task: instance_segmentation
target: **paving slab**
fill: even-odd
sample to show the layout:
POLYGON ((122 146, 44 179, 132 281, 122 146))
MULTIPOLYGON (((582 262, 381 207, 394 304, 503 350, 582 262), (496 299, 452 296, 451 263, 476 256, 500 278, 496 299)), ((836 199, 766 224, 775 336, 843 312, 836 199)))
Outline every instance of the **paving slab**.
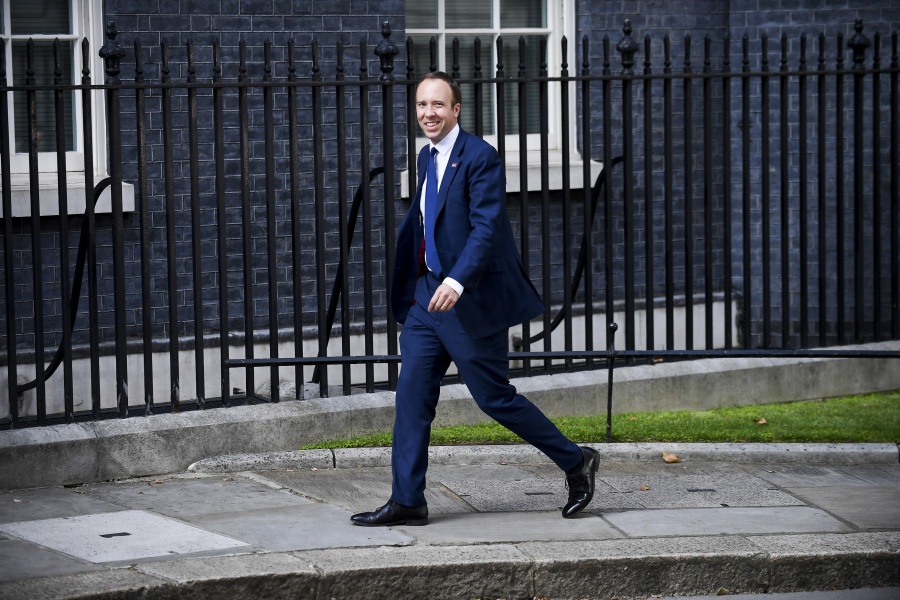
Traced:
POLYGON ((295 600, 315 600, 318 581, 318 571, 308 563, 288 554, 267 554, 193 558, 176 561, 168 561, 140 564, 135 568, 140 572, 178 584, 178 597, 211 598, 257 598, 261 599, 288 598, 295 600))
POLYGON ((39 488, 0 493, 0 523, 25 521, 112 512, 122 510, 121 506, 84 495, 80 487, 72 489, 60 487, 53 488, 39 488))
POLYGON ((241 477, 231 475, 196 478, 156 478, 120 483, 91 484, 81 488, 85 496, 99 499, 109 503, 137 510, 147 510, 175 518, 184 518, 208 514, 311 504, 311 500, 300 497, 285 490, 274 490, 264 484, 241 477))
MULTIPOLYGON (((11 581, 49 577, 67 574, 88 572, 105 569, 104 567, 82 560, 24 541, 0 536, 0 585, 11 581)), ((4 597, 1 590, 0 597, 4 597)))
POLYGON ((181 522, 143 511, 126 510, 116 512, 1 524, 0 532, 94 563, 106 563, 155 557, 187 554, 247 546, 245 542, 190 526, 181 522))
POLYGON ((900 471, 884 466, 856 465, 850 466, 810 465, 747 465, 741 467, 745 471, 783 488, 814 487, 819 486, 826 487, 843 486, 850 487, 883 486, 900 488, 900 471))
MULTIPOLYGON (((391 496, 391 476, 389 468, 365 468, 360 470, 337 469, 310 471, 268 471, 256 474, 261 478, 274 482, 304 497, 346 508, 351 514, 376 509, 385 503, 391 496)), ((451 494, 445 493, 435 480, 429 478, 425 492, 430 514, 465 512, 472 512, 472 508, 451 494)))
POLYGON ((187 519, 191 524, 243 540, 272 552, 284 552, 320 548, 407 545, 413 544, 415 539, 402 532, 391 528, 370 528, 353 525, 350 520, 351 512, 326 504, 313 503, 308 505, 206 515, 187 519))
POLYGON ((861 529, 900 529, 900 489, 868 486, 864 487, 845 487, 808 487, 790 488, 789 491, 809 503, 819 507, 861 529))
POLYGON ((231 556, 188 558, 177 561, 167 561, 144 563, 136 566, 137 571, 169 580, 184 582, 204 580, 232 579, 253 576, 294 574, 316 575, 316 569, 307 563, 290 554, 274 553, 262 553, 231 556))
POLYGON ((534 478, 537 472, 542 477, 555 480, 559 483, 563 481, 560 471, 555 465, 549 464, 534 465, 530 464, 483 464, 481 465, 429 465, 428 474, 429 478, 437 481, 490 479, 497 481, 513 481, 534 478))
POLYGON ((440 483, 480 512, 545 511, 558 511, 567 502, 567 492, 561 480, 552 480, 532 478, 522 480, 502 481, 477 479, 465 480, 442 479, 440 483))
POLYGON ((634 506, 648 508, 751 506, 780 506, 803 505, 801 501, 789 494, 777 489, 769 482, 744 474, 689 475, 691 474, 672 473, 664 475, 648 475, 613 477, 601 477, 603 482, 618 492, 633 494, 634 506))
POLYGON ((548 512, 504 512, 453 514, 442 514, 431 517, 427 527, 397 527, 412 536, 421 544, 436 545, 453 545, 544 541, 609 539, 623 536, 601 518, 583 512, 583 517, 572 519, 563 519, 558 511, 548 512))
POLYGON ((713 475, 734 473, 737 466, 733 463, 718 461, 701 461, 683 460, 677 463, 666 463, 660 455, 649 461, 601 461, 597 477, 631 476, 642 475, 669 475, 673 476, 688 475, 713 475))
POLYGON ((843 532, 853 531, 851 527, 821 510, 803 506, 775 507, 688 508, 680 509, 637 510, 623 512, 605 512, 601 515, 614 526, 629 536, 640 537, 718 535, 728 534, 735 535, 778 533, 843 532))

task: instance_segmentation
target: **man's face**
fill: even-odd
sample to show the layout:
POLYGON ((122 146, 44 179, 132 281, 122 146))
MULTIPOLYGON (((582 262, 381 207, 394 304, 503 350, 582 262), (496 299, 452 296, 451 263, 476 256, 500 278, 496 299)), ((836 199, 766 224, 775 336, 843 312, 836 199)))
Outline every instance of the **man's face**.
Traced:
POLYGON ((427 79, 419 83, 416 94, 416 102, 417 120, 426 137, 430 139, 433 144, 440 142, 457 124, 460 108, 460 104, 453 104, 451 87, 446 82, 439 79, 427 79))

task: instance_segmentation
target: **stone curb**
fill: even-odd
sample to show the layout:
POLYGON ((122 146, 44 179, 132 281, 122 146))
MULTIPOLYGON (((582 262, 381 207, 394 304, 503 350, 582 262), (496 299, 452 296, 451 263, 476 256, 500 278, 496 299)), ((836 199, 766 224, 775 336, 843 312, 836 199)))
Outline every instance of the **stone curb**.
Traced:
MULTIPOLYGON (((888 443, 856 444, 724 443, 613 443, 589 445, 600 452, 602 461, 659 461, 664 453, 673 453, 682 461, 717 461, 741 463, 896 464, 900 461, 900 450, 896 444, 888 443)), ((199 473, 221 473, 298 468, 337 468, 390 467, 391 448, 355 448, 351 449, 315 450, 227 455, 201 460, 190 465, 187 471, 199 473)), ((534 464, 547 462, 547 458, 533 447, 525 445, 482 445, 478 446, 432 446, 429 450, 429 464, 440 465, 519 464, 534 464)))
POLYGON ((883 533, 669 538, 460 546, 430 546, 335 549, 285 553, 189 558, 180 561, 148 562, 124 569, 13 582, 0 589, 0 597, 9 600, 41 598, 145 600, 220 597, 371 600, 386 598, 458 598, 461 588, 471 597, 515 599, 551 598, 646 598, 650 594, 687 596, 723 593, 767 593, 900 586, 900 532, 883 533))

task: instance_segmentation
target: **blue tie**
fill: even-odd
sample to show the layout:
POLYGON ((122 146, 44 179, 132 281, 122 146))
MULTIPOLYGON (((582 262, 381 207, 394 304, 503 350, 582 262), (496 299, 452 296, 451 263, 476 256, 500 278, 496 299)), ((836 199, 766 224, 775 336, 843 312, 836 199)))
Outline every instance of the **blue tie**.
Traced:
POLYGON ((432 148, 426 171, 425 221, 426 259, 429 269, 440 276, 442 269, 439 260, 434 238, 434 228, 436 217, 438 188, 436 170, 436 156, 438 152, 437 148, 432 148))

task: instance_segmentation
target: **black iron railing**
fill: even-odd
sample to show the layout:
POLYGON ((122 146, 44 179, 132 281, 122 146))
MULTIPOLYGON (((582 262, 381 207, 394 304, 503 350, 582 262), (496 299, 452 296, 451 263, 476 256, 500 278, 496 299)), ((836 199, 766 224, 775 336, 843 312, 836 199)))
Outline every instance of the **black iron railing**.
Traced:
MULTIPOLYGON (((409 206, 402 189, 414 190, 417 132, 413 106, 416 79, 423 73, 410 40, 401 54, 386 24, 378 48, 379 78, 369 77, 370 48, 329 48, 327 63, 316 41, 307 49, 264 45, 261 64, 251 64, 246 45, 144 49, 139 40, 125 53, 111 24, 101 54, 106 66, 102 84, 85 68, 79 84, 0 86, 0 152, 2 170, 4 314, 0 338, 5 353, 8 426, 263 401, 394 387, 398 370, 397 326, 388 313, 396 221, 409 206), (59 217, 42 216, 34 105, 38 89, 80 97, 87 197, 94 197, 92 107, 102 93, 107 136, 109 213, 67 214, 65 161, 58 156, 59 217), (10 91, 30 116, 29 217, 15 217, 10 140, 10 91), (133 185, 135 211, 123 209, 123 189, 133 185), (75 226, 83 230, 75 248, 67 233, 75 226), (405 68, 402 79, 393 64, 398 56, 405 68), (46 371, 48 350, 59 347, 46 371)), ((508 204, 525 264, 549 308, 541 318, 516 332, 510 358, 523 375, 605 366, 654 359, 672 360, 717 356, 898 356, 897 352, 841 348, 848 343, 900 340, 900 134, 897 32, 866 38, 861 22, 849 41, 800 38, 799 56, 789 54, 789 40, 702 40, 700 68, 692 63, 693 42, 685 37, 679 58, 671 40, 635 42, 628 23, 614 48, 607 37, 598 51, 584 38, 575 53, 581 69, 570 73, 568 41, 562 40, 560 74, 550 76, 547 64, 528 65, 524 42, 519 44, 520 63, 482 70, 481 45, 476 43, 474 72, 454 71, 474 108, 462 123, 479 135, 491 135, 515 185, 508 204), (528 114, 533 99, 539 108, 536 150, 529 165, 528 114), (615 328, 623 329, 621 351, 612 343, 615 328), (557 160, 560 183, 550 182, 557 160)), ((5 81, 3 48, 0 44, 0 84, 5 81)))

